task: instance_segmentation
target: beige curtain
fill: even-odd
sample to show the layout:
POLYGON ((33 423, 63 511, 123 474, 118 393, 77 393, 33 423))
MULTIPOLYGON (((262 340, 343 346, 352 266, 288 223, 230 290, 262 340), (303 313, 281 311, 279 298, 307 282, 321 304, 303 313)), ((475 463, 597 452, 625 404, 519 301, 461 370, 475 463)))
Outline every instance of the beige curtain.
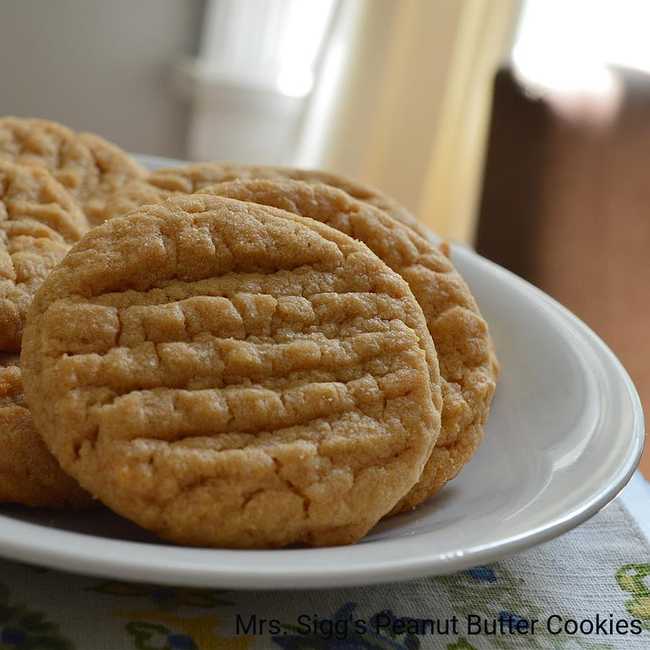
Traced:
POLYGON ((509 47, 520 0, 343 0, 306 121, 300 163, 350 174, 386 190, 418 214, 421 220, 445 237, 471 242, 481 175, 493 76, 509 47))

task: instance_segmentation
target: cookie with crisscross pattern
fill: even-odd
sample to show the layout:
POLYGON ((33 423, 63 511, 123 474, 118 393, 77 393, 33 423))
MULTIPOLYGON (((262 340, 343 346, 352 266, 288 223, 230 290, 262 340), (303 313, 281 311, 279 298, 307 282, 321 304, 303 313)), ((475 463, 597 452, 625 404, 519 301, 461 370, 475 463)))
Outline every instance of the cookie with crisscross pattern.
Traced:
POLYGON ((0 161, 43 167, 49 171, 73 196, 81 205, 92 226, 104 220, 106 202, 127 183, 144 177, 146 172, 123 150, 97 135, 89 133, 78 134, 62 125, 48 120, 32 118, 0 117, 0 161))
POLYGON ((42 285, 31 308, 23 344, 22 362, 27 400, 43 438, 62 466, 86 488, 117 512, 171 540, 185 544, 238 547, 274 547, 297 543, 320 545, 350 543, 359 539, 411 489, 420 476, 439 431, 440 388, 435 353, 421 310, 405 282, 363 244, 323 224, 265 206, 200 194, 177 197, 90 230, 42 285))
POLYGON ((422 309, 436 348, 440 367, 443 402, 441 434, 419 481, 409 494, 401 500, 395 511, 408 510, 432 495, 457 474, 470 459, 480 444, 495 388, 497 370, 486 324, 468 287, 443 249, 418 235, 403 224, 391 218, 382 211, 352 198, 344 192, 322 184, 310 184, 298 181, 241 180, 206 188, 204 192, 275 207, 325 223, 363 242, 391 268, 402 276, 409 286, 422 309))
POLYGON ((19 350, 25 316, 35 291, 51 270, 89 227, 85 217, 75 200, 46 170, 38 167, 17 165, 0 161, 0 350, 19 350))
POLYGON ((283 180, 291 179, 312 183, 324 184, 344 191, 354 198, 381 209, 394 218, 426 237, 426 233, 411 213, 394 199, 374 188, 342 176, 323 171, 284 167, 249 165, 221 162, 202 162, 171 168, 165 168, 154 171, 148 176, 123 185, 105 204, 101 220, 124 215, 145 204, 158 203, 173 194, 190 194, 201 191, 205 187, 223 182, 254 179, 283 180))
POLYGON ((24 400, 21 373, 17 355, 0 354, 0 502, 8 502, 37 507, 60 508, 84 508, 92 505, 93 499, 79 487, 77 483, 63 472, 55 459, 50 453, 35 429, 30 412, 24 400))

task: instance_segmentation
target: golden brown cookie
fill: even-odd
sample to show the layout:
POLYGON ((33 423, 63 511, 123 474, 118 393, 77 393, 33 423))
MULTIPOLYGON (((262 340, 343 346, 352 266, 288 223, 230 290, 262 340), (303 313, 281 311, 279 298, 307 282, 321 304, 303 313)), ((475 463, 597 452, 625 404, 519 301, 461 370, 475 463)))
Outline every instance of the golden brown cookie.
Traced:
POLYGON ((89 133, 80 133, 79 138, 83 144, 87 146, 92 155, 98 175, 96 183, 82 198, 83 208, 91 225, 97 225, 105 221, 106 203, 128 183, 146 176, 146 171, 138 164, 124 151, 115 145, 95 134, 89 133))
POLYGON ((441 434, 419 482, 399 504, 395 511, 410 509, 433 494, 457 474, 475 452, 483 436, 483 426, 487 418, 496 382, 495 357, 488 334, 487 326, 469 289, 448 258, 448 247, 439 248, 374 207, 364 204, 329 186, 292 181, 251 180, 226 183, 204 189, 204 192, 279 208, 329 225, 363 242, 390 267, 406 280, 423 311, 437 351, 440 367, 443 401, 441 434))
POLYGON ((128 182, 145 176, 145 171, 122 150, 98 136, 86 133, 78 134, 64 126, 47 120, 30 118, 0 117, 0 161, 45 167, 80 202, 92 225, 104 220, 106 199, 128 182))
POLYGON ((66 471, 115 511, 170 540, 186 544, 234 547, 277 547, 295 543, 326 545, 350 543, 362 537, 416 483, 438 435, 441 400, 433 345, 422 313, 405 282, 362 244, 325 225, 264 206, 199 194, 179 197, 108 222, 86 234, 40 288, 30 311, 21 357, 27 399, 42 437, 66 471))
POLYGON ((78 240, 88 227, 85 217, 73 198, 46 170, 39 167, 17 165, 0 161, 0 350, 19 350, 25 316, 33 295, 40 284, 50 271, 64 256, 72 243, 78 240))
POLYGON ((410 212, 393 199, 377 190, 352 180, 323 171, 283 167, 244 165, 229 163, 206 162, 192 164, 181 167, 161 169, 151 173, 146 180, 141 180, 123 186, 106 205, 106 210, 102 220, 116 216, 122 216, 142 205, 160 202, 173 193, 191 194, 213 184, 236 180, 260 179, 279 180, 291 179, 314 183, 320 183, 341 189, 357 199, 381 209, 426 237, 424 230, 410 212))
POLYGON ((34 427, 29 409, 24 402, 21 375, 18 357, 0 353, 0 502, 7 502, 36 507, 61 508, 84 508, 93 504, 92 498, 78 486, 76 482, 64 473, 41 439, 34 427))
POLYGON ((71 130, 59 124, 47 120, 15 117, 0 118, 0 161, 28 165, 34 165, 46 168, 54 177, 59 182, 77 198, 88 192, 88 186, 93 185, 96 172, 92 155, 88 149, 71 130))

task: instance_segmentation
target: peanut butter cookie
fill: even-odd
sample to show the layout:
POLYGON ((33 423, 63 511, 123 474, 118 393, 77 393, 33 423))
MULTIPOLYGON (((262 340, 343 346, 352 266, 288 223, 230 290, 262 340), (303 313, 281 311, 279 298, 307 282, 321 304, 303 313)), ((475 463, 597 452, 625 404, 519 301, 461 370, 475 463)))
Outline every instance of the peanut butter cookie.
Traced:
POLYGON ((145 176, 145 171, 122 150, 97 135, 85 133, 79 135, 62 125, 43 119, 7 117, 0 119, 0 161, 45 167, 80 203, 92 225, 103 221, 106 200, 126 183, 145 176))
POLYGON ((352 180, 323 171, 269 166, 240 165, 232 163, 205 162, 187 165, 182 167, 162 169, 152 172, 146 180, 140 180, 122 187, 106 205, 106 210, 103 219, 124 215, 136 208, 147 203, 157 203, 174 193, 191 194, 213 184, 241 179, 261 179, 278 180, 291 179, 314 183, 320 183, 341 189, 357 199, 381 209, 397 220, 409 226, 426 237, 426 234, 413 215, 395 200, 375 189, 352 180))
POLYGON ((90 152, 72 130, 49 120, 12 117, 0 118, 0 161, 28 165, 34 165, 46 168, 56 180, 78 198, 88 191, 89 179, 93 178, 96 173, 94 162, 90 152))
POLYGON ((146 176, 146 171, 138 164, 124 151, 115 145, 95 134, 89 133, 80 133, 79 138, 83 144, 87 146, 92 155, 97 173, 95 182, 84 194, 81 199, 84 211, 91 225, 97 225, 105 221, 106 203, 128 183, 146 176))
POLYGON ((233 547, 279 547, 291 544, 330 545, 356 542, 415 485, 439 433, 440 398, 435 352, 422 312, 405 282, 361 243, 321 223, 266 206, 199 194, 179 197, 109 221, 86 234, 42 285, 31 307, 21 356, 27 401, 46 444, 68 473, 115 511, 170 540, 185 544, 233 547))
POLYGON ((396 511, 409 510, 433 494, 457 474, 473 455, 483 437, 483 426, 487 418, 495 387, 497 366, 486 324, 469 289, 447 256, 448 248, 442 250, 374 207, 362 203, 331 187, 294 181, 251 180, 226 183, 204 189, 204 192, 279 208, 329 225, 363 242, 391 268, 406 280, 423 311, 437 351, 440 367, 443 401, 441 434, 419 482, 398 504, 396 511))
POLYGON ((0 502, 8 502, 37 507, 60 508, 82 508, 90 506, 93 502, 90 496, 79 487, 77 483, 63 472, 34 428, 30 412, 24 401, 18 355, 0 354, 0 502))
POLYGON ((72 196, 44 169, 37 167, 17 165, 0 161, 0 350, 19 351, 25 315, 35 291, 50 271, 64 256, 72 243, 78 240, 88 227, 85 217, 72 196))

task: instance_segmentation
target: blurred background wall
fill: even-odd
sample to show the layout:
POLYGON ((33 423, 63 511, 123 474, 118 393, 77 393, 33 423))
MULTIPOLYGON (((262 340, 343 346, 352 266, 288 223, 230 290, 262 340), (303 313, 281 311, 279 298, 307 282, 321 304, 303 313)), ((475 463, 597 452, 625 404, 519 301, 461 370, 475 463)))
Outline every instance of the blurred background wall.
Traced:
POLYGON ((54 2, 23 0, 0 3, 0 71, 5 83, 0 98, 0 113, 49 117, 77 129, 94 130, 131 151, 197 160, 221 160, 320 167, 356 177, 389 191, 443 235, 470 242, 473 236, 494 69, 508 52, 520 0, 204 0, 58 0, 54 2))
POLYGON ((180 69, 178 78, 192 107, 189 127, 188 156, 195 159, 217 158, 325 168, 358 178, 391 193, 442 235, 467 241, 472 239, 494 70, 509 52, 520 3, 516 0, 313 0, 213 0, 208 3, 198 57, 180 69))
POLYGON ((171 66, 182 57, 196 54, 204 8, 203 0, 112 0, 108 1, 60 0, 45 2, 38 0, 0 2, 0 73, 2 80, 0 95, 0 113, 44 117, 62 122, 74 128, 95 131, 130 150, 181 157, 186 151, 186 136, 189 107, 174 89, 171 79, 171 66))

